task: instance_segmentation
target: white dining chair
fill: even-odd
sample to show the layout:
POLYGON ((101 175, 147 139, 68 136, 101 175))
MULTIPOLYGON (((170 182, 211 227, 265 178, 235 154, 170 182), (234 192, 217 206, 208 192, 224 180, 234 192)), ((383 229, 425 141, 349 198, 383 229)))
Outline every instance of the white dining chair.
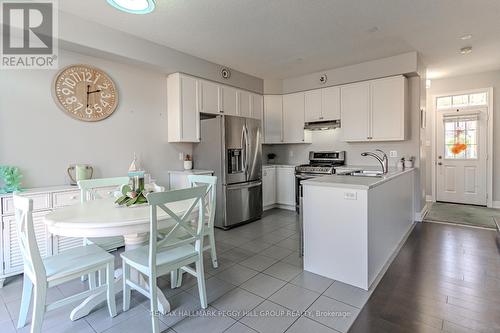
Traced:
POLYGON ((153 333, 159 332, 157 288, 157 277, 164 275, 183 267, 186 271, 197 278, 200 301, 202 308, 207 308, 207 303, 203 262, 203 239, 205 224, 204 203, 207 186, 196 187, 165 192, 151 193, 147 195, 148 202, 150 206, 150 235, 149 244, 120 254, 123 260, 123 310, 127 311, 130 306, 131 289, 134 289, 150 299, 153 333), (168 234, 160 238, 158 234, 158 209, 166 213, 167 217, 173 220, 174 225, 168 234), (148 277, 149 287, 142 287, 138 282, 131 279, 131 268, 135 269, 144 275, 148 277), (191 200, 189 208, 180 215, 172 210, 176 203, 191 200), (190 237, 180 239, 175 235, 178 230, 186 232, 190 237), (194 215, 197 215, 197 222, 195 226, 191 222, 194 215), (194 263, 195 269, 184 267, 194 263))
MULTIPOLYGON (((204 247, 204 251, 210 250, 212 265, 214 268, 218 268, 217 256, 215 242, 214 226, 216 206, 216 192, 217 178, 216 176, 200 175, 188 175, 188 181, 192 187, 207 185, 208 187, 205 196, 205 223, 204 236, 208 238, 208 243, 204 247)), ((173 272, 171 279, 171 287, 174 288, 181 287, 182 282, 183 271, 181 267, 177 272, 173 272)))
MULTIPOLYGON (((109 178, 105 178, 82 180, 78 181, 77 184, 81 193, 80 197, 81 203, 94 200, 109 198, 114 198, 114 192, 124 185, 128 184, 130 180, 129 177, 113 177, 109 178), (108 189, 111 187, 115 187, 115 189, 108 189)), ((94 244, 108 251, 115 250, 124 244, 123 237, 118 236, 116 237, 88 238, 83 238, 83 245, 94 244)), ((96 286, 96 279, 95 274, 89 274, 89 286, 92 288, 96 286)), ((85 281, 85 277, 82 277, 81 281, 85 281)), ((102 278, 102 272, 98 274, 102 278)))
POLYGON ((42 259, 37 245, 33 223, 33 200, 14 194, 13 199, 14 203, 18 240, 24 263, 23 289, 18 324, 19 329, 26 325, 27 317, 31 301, 32 294, 34 290, 34 300, 31 327, 31 333, 37 333, 41 331, 44 316, 45 312, 64 306, 97 293, 107 291, 107 300, 110 317, 116 316, 115 296, 113 287, 114 277, 114 256, 95 245, 82 246, 65 251, 60 254, 42 259), (106 282, 99 287, 82 292, 49 304, 46 303, 47 289, 99 270, 106 270, 106 282))

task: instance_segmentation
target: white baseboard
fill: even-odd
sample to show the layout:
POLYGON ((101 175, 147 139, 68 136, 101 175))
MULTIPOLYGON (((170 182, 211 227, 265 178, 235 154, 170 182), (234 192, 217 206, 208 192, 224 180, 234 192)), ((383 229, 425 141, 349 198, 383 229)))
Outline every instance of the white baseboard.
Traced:
POLYGON ((415 221, 420 222, 422 222, 424 218, 426 213, 427 213, 430 208, 431 204, 428 202, 426 202, 424 206, 420 212, 416 212, 415 215, 415 221))
POLYGON ((277 204, 271 204, 273 205, 268 205, 263 207, 263 211, 266 211, 275 208, 282 209, 286 210, 295 211, 295 205, 291 205, 277 204))
POLYGON ((495 208, 500 209, 500 201, 493 201, 492 204, 492 208, 495 208))

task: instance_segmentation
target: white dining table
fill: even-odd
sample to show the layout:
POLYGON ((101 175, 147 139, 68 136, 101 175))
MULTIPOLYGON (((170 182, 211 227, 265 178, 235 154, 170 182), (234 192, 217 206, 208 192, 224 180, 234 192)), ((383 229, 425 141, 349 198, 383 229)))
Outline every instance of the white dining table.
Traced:
MULTIPOLYGON (((118 206, 114 203, 114 199, 100 199, 60 208, 44 216, 44 221, 50 233, 60 236, 93 238, 119 236, 124 236, 125 250, 133 249, 146 244, 149 238, 150 216, 150 206, 126 207, 118 206)), ((71 312, 70 316, 71 320, 77 320, 87 315, 98 305, 106 300, 106 292, 92 295, 86 299, 71 312)), ((193 200, 187 200, 167 205, 176 215, 182 215, 190 206, 193 200)), ((170 312, 170 304, 162 291, 158 287, 158 310, 163 314, 170 312)), ((158 213, 159 224, 158 229, 167 228, 174 223, 170 216, 160 209, 158 213)), ((115 280, 114 284, 115 292, 119 293, 123 288, 121 269, 116 269, 115 274, 115 280)), ((146 283, 140 276, 136 275, 142 285, 146 283)))

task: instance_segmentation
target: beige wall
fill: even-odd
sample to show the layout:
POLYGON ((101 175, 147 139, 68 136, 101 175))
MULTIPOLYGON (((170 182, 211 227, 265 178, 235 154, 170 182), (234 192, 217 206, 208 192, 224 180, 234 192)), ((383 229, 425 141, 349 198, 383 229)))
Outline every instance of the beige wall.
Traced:
POLYGON ((69 163, 89 163, 95 167, 95 177, 107 177, 125 175, 135 151, 141 159, 145 168, 161 183, 167 183, 167 169, 182 169, 182 163, 178 158, 179 152, 190 153, 192 149, 192 144, 172 144, 167 142, 167 111, 166 78, 165 74, 135 66, 127 65, 65 51, 60 51, 60 67, 71 64, 80 63, 90 64, 105 70, 116 83, 119 96, 119 104, 115 113, 105 120, 94 123, 82 122, 69 117, 60 110, 53 101, 51 93, 52 81, 57 70, 18 70, 2 71, 0 77, 0 164, 14 165, 19 167, 24 175, 23 185, 28 188, 68 184, 66 170, 69 163))
MULTIPOLYGON (((427 91, 427 108, 428 112, 427 119, 426 141, 431 144, 431 136, 433 125, 433 101, 432 96, 435 95, 449 93, 466 90, 493 87, 493 108, 494 115, 493 134, 494 138, 493 143, 493 201, 500 201, 500 106, 500 70, 481 73, 436 80, 432 80, 431 86, 427 91)), ((429 176, 426 182, 426 191, 429 196, 432 190, 431 175, 431 159, 430 157, 425 165, 429 176)), ((426 154, 431 157, 431 153, 432 146, 427 145, 426 148, 426 154)))

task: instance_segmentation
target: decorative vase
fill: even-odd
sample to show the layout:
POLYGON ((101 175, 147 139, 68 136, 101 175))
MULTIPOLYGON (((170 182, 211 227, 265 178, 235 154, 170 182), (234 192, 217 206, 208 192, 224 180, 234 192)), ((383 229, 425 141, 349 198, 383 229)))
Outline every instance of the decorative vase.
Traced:
POLYGON ((193 167, 193 162, 191 161, 184 161, 184 169, 187 170, 191 170, 193 167))

